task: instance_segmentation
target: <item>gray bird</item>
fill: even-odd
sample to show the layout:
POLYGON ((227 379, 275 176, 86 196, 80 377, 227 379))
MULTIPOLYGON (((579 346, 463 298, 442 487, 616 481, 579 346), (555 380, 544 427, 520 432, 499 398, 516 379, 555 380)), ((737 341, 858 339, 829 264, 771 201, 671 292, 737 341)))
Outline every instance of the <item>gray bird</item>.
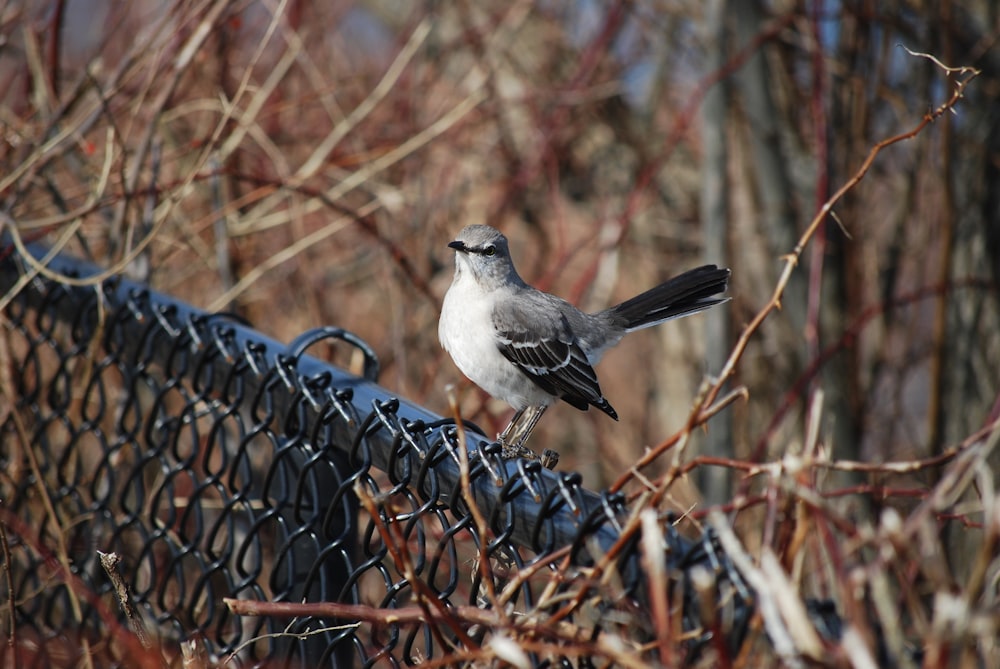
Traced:
POLYGON ((522 447, 547 407, 559 398, 582 411, 593 405, 616 420, 618 415, 604 396, 593 368, 607 350, 617 344, 626 333, 696 313, 729 299, 711 296, 724 292, 731 271, 708 265, 690 270, 614 307, 592 314, 584 313, 562 299, 529 286, 518 274, 510 257, 507 237, 488 225, 472 225, 464 228, 449 246, 457 252, 454 281, 446 293, 439 322, 439 341, 463 374, 489 394, 510 404, 517 412, 498 439, 506 456, 534 454, 522 447))

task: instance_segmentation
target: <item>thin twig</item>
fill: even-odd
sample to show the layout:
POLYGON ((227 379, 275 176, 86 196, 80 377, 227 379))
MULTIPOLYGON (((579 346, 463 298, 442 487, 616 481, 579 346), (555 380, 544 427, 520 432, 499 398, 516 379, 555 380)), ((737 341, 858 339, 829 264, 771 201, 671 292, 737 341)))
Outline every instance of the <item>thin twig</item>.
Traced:
POLYGON ((110 579, 123 612, 134 634, 144 648, 148 649, 152 648, 152 642, 139 613, 132 604, 131 594, 120 572, 121 556, 115 552, 105 553, 97 550, 101 565, 110 579))

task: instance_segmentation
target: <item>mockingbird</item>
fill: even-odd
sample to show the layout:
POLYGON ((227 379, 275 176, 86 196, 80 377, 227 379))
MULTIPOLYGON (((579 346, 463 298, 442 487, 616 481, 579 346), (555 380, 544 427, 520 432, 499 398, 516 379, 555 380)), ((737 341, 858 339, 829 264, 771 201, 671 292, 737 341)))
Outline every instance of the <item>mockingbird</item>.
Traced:
POLYGON ((456 268, 453 282, 445 296, 439 323, 439 340, 463 374, 494 397, 509 403, 517 412, 498 439, 506 456, 534 454, 522 447, 542 414, 558 398, 583 411, 593 406, 617 420, 617 413, 603 396, 594 368, 606 350, 617 344, 626 333, 698 312, 729 299, 713 296, 725 291, 730 271, 710 264, 684 273, 618 305, 594 314, 584 313, 562 299, 528 286, 518 274, 510 258, 507 237, 488 225, 468 225, 449 246, 456 250, 456 268))

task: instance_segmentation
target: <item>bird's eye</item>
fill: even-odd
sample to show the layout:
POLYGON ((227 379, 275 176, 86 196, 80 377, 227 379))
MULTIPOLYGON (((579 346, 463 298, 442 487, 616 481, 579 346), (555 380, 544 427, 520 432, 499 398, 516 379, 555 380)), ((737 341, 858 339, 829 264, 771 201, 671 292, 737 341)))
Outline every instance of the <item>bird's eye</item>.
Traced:
POLYGON ((483 254, 487 256, 494 256, 496 253, 496 247, 490 243, 489 245, 485 246, 483 250, 483 254))

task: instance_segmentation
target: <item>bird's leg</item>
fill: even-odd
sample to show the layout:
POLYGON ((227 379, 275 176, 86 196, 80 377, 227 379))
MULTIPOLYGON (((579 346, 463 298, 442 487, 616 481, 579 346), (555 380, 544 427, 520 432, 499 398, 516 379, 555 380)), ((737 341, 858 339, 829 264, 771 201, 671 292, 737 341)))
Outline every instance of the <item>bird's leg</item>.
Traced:
POLYGON ((522 413, 525 414, 521 417, 525 423, 514 433, 515 439, 512 445, 516 450, 522 450, 525 443, 539 420, 547 408, 546 405, 528 406, 522 413))
POLYGON ((499 434, 497 440, 505 449, 510 443, 510 434, 526 410, 522 408, 515 413, 508 425, 500 435, 499 434))
POLYGON ((548 407, 543 405, 530 406, 516 413, 507 427, 498 439, 502 449, 501 456, 506 459, 521 457, 532 459, 539 459, 546 468, 553 469, 558 461, 558 454, 547 448, 541 457, 524 445, 539 420, 548 407))
POLYGON ((507 426, 502 433, 498 436, 497 440, 501 447, 501 457, 506 460, 513 459, 519 457, 534 457, 533 453, 529 456, 525 456, 518 441, 517 436, 520 432, 520 422, 527 409, 521 409, 516 412, 507 426))

